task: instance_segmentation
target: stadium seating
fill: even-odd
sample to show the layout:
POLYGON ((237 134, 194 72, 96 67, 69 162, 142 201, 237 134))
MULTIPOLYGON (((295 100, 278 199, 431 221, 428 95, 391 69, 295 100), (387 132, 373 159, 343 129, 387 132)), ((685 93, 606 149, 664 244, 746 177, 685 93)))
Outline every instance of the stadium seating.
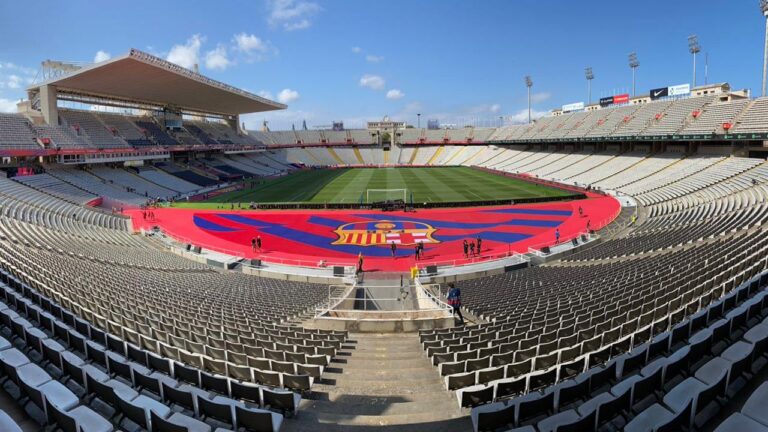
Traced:
POLYGON ((98 196, 90 193, 58 179, 48 174, 39 174, 37 175, 15 177, 14 180, 31 187, 75 204, 84 205, 98 198, 98 196))
POLYGON ((20 115, 0 113, 0 140, 0 148, 7 149, 35 149, 40 148, 36 141, 36 134, 32 127, 26 119, 20 115))
POLYGON ((69 126, 79 130, 86 139, 93 147, 102 148, 127 148, 131 146, 114 132, 107 127, 96 115, 90 112, 70 110, 61 110, 59 113, 61 118, 65 119, 69 126))

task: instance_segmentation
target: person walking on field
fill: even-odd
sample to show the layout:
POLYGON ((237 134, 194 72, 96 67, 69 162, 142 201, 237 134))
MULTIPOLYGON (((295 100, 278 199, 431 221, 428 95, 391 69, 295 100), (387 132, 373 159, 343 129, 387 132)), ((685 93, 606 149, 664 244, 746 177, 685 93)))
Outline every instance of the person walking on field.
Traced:
POLYGON ((480 236, 478 236, 477 239, 477 251, 478 255, 481 255, 482 247, 481 249, 482 241, 482 240, 480 236))
POLYGON ((262 241, 260 236, 257 236, 256 243, 257 247, 259 251, 260 253, 262 249, 262 241))
POLYGON ((475 244, 473 241, 469 243, 470 251, 471 255, 474 256, 475 254, 475 244))
POLYGON ((423 258, 424 252, 424 246, 423 241, 419 241, 417 245, 419 250, 419 257, 422 258, 423 258))
POLYGON ((466 238, 463 242, 463 250, 465 258, 468 258, 469 246, 467 241, 466 238))
POLYGON ((254 252, 255 252, 257 248, 256 243, 256 238, 252 238, 251 243, 253 253, 254 252))
POLYGON ((455 287, 455 286, 452 282, 448 284, 449 288, 447 297, 448 303, 453 309, 453 315, 459 314, 458 315, 462 326, 465 324, 463 316, 461 310, 461 292, 459 288, 455 287))
POLYGON ((417 244, 415 247, 415 259, 418 261, 420 259, 421 255, 421 250, 419 245, 417 244))
POLYGON ((391 244, 391 254, 393 258, 396 256, 396 251, 397 247, 394 241, 391 244))
POLYGON ((560 236, 559 228, 556 228, 555 235, 555 244, 559 244, 560 236))

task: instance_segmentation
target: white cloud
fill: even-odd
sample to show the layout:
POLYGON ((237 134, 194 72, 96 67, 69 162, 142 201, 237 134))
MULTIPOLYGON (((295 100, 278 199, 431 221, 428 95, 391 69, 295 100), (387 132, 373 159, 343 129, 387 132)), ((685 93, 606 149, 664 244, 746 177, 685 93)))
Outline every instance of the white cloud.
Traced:
POLYGON ((20 76, 13 74, 8 76, 8 79, 5 85, 9 88, 12 89, 17 89, 21 87, 22 79, 20 76))
POLYGON ((263 53, 269 51, 269 43, 265 41, 253 34, 247 34, 243 32, 234 36, 234 40, 238 50, 246 53, 259 52, 263 53))
POLYGON ((307 19, 301 19, 303 20, 297 22, 285 24, 284 27, 287 31, 302 30, 310 27, 311 26, 311 22, 307 19))
POLYGON ((16 106, 17 102, 8 99, 0 98, 0 112, 8 113, 11 112, 16 112, 17 110, 16 106))
POLYGON ((386 98, 392 100, 397 100, 403 98, 405 95, 401 90, 397 89, 390 89, 386 94, 386 98))
MULTIPOLYGON (((511 115, 505 116, 505 122, 516 124, 527 123, 528 119, 528 109, 523 109, 511 115)), ((549 114, 547 111, 541 111, 531 110, 531 116, 532 120, 535 120, 544 117, 549 114)))
POLYGON ((359 86, 369 88, 373 90, 382 90, 385 86, 385 81, 382 77, 377 75, 365 74, 360 78, 359 82, 359 86))
POLYGON ((367 55, 366 57, 366 61, 373 63, 377 63, 383 61, 385 57, 381 56, 371 55, 367 55))
POLYGON ((35 69, 25 67, 17 65, 11 62, 0 62, 0 69, 12 70, 24 74, 35 74, 35 69))
POLYGON ((99 50, 95 55, 94 59, 94 63, 99 63, 110 59, 111 58, 111 54, 105 51, 101 50, 99 50))
POLYGON ((206 68, 214 70, 225 70, 234 63, 228 58, 227 50, 225 46, 220 44, 213 50, 206 52, 205 62, 206 68))
POLYGON ((363 51, 362 50, 360 47, 354 46, 356 47, 352 47, 351 50, 354 54, 359 54, 363 51))
POLYGON ((543 102, 547 100, 551 97, 551 93, 547 92, 543 92, 541 93, 535 93, 531 95, 531 102, 534 103, 539 103, 543 102))
POLYGON ((195 34, 187 40, 185 44, 177 44, 172 47, 166 59, 171 62, 191 70, 195 64, 199 64, 199 55, 202 44, 205 40, 205 38, 199 34, 195 34))
POLYGON ((277 94, 277 99, 280 103, 287 104, 294 101, 298 100, 300 96, 298 92, 294 90, 288 89, 284 89, 277 94))
POLYGON ((268 21, 271 26, 282 26, 284 30, 289 31, 305 29, 311 26, 312 23, 310 19, 319 12, 321 11, 321 7, 316 2, 297 0, 269 0, 268 4, 269 14, 268 21))
POLYGON ((501 109, 501 105, 499 104, 493 104, 489 107, 489 111, 492 113, 498 113, 501 109))
POLYGON ((264 90, 262 90, 258 92, 257 95, 264 98, 272 100, 273 98, 273 96, 271 92, 264 90))

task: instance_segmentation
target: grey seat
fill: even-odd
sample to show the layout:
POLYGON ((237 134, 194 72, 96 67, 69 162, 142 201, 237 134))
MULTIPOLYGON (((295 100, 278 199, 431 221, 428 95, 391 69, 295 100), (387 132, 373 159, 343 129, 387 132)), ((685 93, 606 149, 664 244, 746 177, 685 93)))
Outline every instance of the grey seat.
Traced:
POLYGON ((18 368, 30 362, 28 358, 16 348, 12 348, 0 352, 0 361, 6 373, 14 383, 18 383, 16 372, 18 368))
POLYGON ((123 414, 132 421, 145 429, 150 429, 150 412, 156 412, 159 416, 164 417, 168 416, 171 411, 169 407, 160 402, 142 395, 137 396, 131 399, 124 397, 125 394, 116 393, 118 405, 123 414))
POLYGON ((8 414, 1 410, 0 411, 0 429, 4 432, 22 432, 21 428, 8 414))
POLYGON ((60 428, 65 432, 77 432, 81 431, 96 432, 111 432, 113 428, 112 424, 107 420, 88 407, 83 405, 74 408, 74 409, 67 411, 60 409, 46 400, 46 411, 49 421, 55 421, 60 428))
POLYGON ((553 432, 557 430, 558 426, 572 423, 580 418, 579 414, 577 413, 575 409, 570 409, 556 414, 539 421, 537 428, 539 432, 553 432))
POLYGON ((717 427, 714 432, 768 432, 768 426, 765 426, 758 422, 740 413, 735 413, 730 416, 717 427))
MULTIPOLYGON (((700 393, 707 389, 707 385, 693 377, 690 377, 685 380, 673 388, 664 396, 663 400, 664 404, 674 412, 678 413, 684 410, 695 401, 700 393)), ((691 418, 684 424, 689 427, 693 419, 691 418)), ((694 405, 694 412, 696 408, 694 405)))
POLYGON ((151 418, 152 430, 155 432, 210 432, 212 427, 203 422, 181 413, 173 413, 168 419, 158 415, 155 411, 151 411, 150 414, 151 418))
POLYGON ((705 383, 710 384, 714 383, 721 377, 723 372, 727 372, 730 367, 730 363, 720 357, 715 357, 698 369, 694 374, 695 378, 705 383))
POLYGON ((235 420, 237 429, 243 428, 247 431, 261 432, 266 431, 278 432, 281 426, 283 419, 282 415, 264 410, 252 408, 248 408, 240 405, 235 405, 235 420))
POLYGON ((625 426, 624 431, 627 432, 641 432, 654 431, 657 427, 666 423, 673 419, 676 414, 658 404, 654 404, 636 416, 625 426))
POLYGON ((762 424, 768 427, 768 410, 765 409, 768 407, 768 382, 765 382, 758 387, 747 400, 742 409, 741 413, 762 424))
POLYGON ((274 389, 262 388, 262 399, 265 406, 269 406, 275 409, 283 411, 285 413, 295 414, 298 410, 299 404, 301 400, 301 396, 299 394, 288 391, 274 389))

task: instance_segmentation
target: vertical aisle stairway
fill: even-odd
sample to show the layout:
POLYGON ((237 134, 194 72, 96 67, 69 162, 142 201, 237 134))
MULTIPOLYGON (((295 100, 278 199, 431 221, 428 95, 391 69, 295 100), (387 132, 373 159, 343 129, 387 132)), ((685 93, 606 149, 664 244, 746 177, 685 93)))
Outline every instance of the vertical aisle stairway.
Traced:
POLYGON ((417 334, 350 334, 347 345, 323 373, 323 379, 314 385, 308 399, 303 400, 298 417, 283 423, 282 432, 337 431, 360 431, 377 430, 403 432, 419 431, 440 432, 467 431, 473 429, 468 414, 459 408, 454 393, 445 389, 435 367, 432 366, 420 344, 417 334))

